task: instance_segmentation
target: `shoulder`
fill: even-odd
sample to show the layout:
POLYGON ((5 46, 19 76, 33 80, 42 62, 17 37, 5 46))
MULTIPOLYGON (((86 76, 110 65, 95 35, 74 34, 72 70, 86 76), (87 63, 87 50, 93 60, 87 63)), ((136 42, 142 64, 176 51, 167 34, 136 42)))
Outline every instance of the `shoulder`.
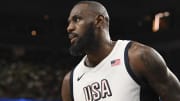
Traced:
POLYGON ((153 52, 156 50, 154 49, 153 48, 149 46, 135 41, 131 41, 131 47, 129 49, 129 53, 133 53, 134 55, 132 56, 141 56, 145 53, 153 52))
POLYGON ((167 67, 165 62, 161 55, 153 48, 144 44, 138 42, 134 42, 134 40, 131 44, 131 45, 128 52, 129 62, 130 65, 132 69, 135 73, 137 76, 141 77, 152 72, 159 71, 159 72, 167 69, 165 68, 167 67))
POLYGON ((70 79, 71 71, 70 71, 67 73, 66 74, 64 77, 64 81, 69 81, 70 79))
POLYGON ((65 76, 63 80, 61 91, 61 94, 63 101, 71 101, 71 97, 70 88, 70 76, 72 71, 68 72, 65 76))
POLYGON ((166 99, 169 101, 179 101, 180 99, 180 95, 179 97, 180 91, 180 85, 179 81, 175 75, 174 75, 168 67, 163 58, 156 50, 146 45, 136 42, 132 42, 132 44, 128 52, 129 62, 129 66, 130 64, 131 68, 136 75, 138 77, 150 85, 153 90, 161 97, 163 101, 167 101, 164 99, 166 99))

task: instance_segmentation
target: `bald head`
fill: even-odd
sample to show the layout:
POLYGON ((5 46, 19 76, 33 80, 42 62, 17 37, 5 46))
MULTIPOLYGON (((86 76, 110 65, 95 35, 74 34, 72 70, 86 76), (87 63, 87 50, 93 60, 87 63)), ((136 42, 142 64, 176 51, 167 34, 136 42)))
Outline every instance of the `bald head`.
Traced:
POLYGON ((106 9, 101 3, 94 1, 82 1, 78 2, 75 6, 81 4, 87 4, 87 7, 90 11, 95 13, 95 14, 104 16, 107 22, 109 22, 109 17, 108 13, 106 9))

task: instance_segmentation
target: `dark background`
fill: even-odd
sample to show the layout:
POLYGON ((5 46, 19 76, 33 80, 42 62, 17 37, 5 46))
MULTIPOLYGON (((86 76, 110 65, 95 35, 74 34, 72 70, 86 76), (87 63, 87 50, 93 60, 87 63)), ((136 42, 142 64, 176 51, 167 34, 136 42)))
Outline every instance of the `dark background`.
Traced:
MULTIPOLYGON (((60 94, 60 90, 62 79, 64 75, 67 71, 71 69, 79 62, 81 57, 73 57, 68 53, 69 41, 67 35, 66 29, 67 25, 67 19, 70 11, 73 5, 80 0, 64 0, 66 1, 58 0, 0 0, 0 46, 1 72, 3 72, 0 78, 4 78, 0 82, 0 97, 22 97, 45 98, 58 98, 60 94), (33 30, 37 32, 35 36, 31 35, 33 30), (30 83, 35 84, 28 89, 27 88, 30 83), (55 90, 50 93, 41 93, 44 92, 51 92, 51 88, 55 90), (40 71, 44 71, 44 74, 40 75, 40 71), (37 84, 37 80, 41 81, 41 84, 37 84), (22 90, 21 86, 24 86, 25 91, 22 90), (37 89, 35 88, 41 87, 41 89, 37 89), (35 89, 34 92, 30 89, 35 89), (36 79, 37 75, 39 79, 36 79), (10 72, 13 74, 8 74, 10 72)), ((180 38, 178 34, 180 34, 180 5, 180 0, 121 0, 117 1, 113 0, 97 0, 105 5, 109 13, 111 19, 110 24, 110 33, 113 40, 122 39, 126 39, 141 42, 150 46, 158 50, 164 58, 167 63, 169 67, 175 74, 180 79, 180 64, 179 60, 180 52, 180 38), (152 26, 153 20, 156 14, 161 12, 168 12, 171 14, 167 17, 162 18, 162 24, 159 31, 155 32, 152 31, 152 26)))

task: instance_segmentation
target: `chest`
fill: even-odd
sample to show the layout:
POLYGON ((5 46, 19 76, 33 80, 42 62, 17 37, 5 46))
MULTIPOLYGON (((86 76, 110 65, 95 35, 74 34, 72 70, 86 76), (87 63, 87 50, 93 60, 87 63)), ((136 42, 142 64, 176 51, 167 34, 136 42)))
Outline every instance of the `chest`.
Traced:
MULTIPOLYGON (((118 94, 122 93, 126 95, 127 94, 138 87, 138 85, 136 86, 134 86, 135 83, 129 75, 124 66, 125 65, 121 65, 113 66, 106 64, 108 65, 104 65, 104 67, 99 69, 95 71, 87 71, 83 73, 77 73, 81 75, 77 75, 74 78, 74 91, 75 95, 77 93, 79 97, 76 98, 80 99, 78 98, 83 98, 87 100, 88 101, 97 101, 97 99, 107 99, 103 101, 110 101, 115 99, 119 99, 120 95, 118 94)), ((124 97, 123 94, 122 97, 124 97)))

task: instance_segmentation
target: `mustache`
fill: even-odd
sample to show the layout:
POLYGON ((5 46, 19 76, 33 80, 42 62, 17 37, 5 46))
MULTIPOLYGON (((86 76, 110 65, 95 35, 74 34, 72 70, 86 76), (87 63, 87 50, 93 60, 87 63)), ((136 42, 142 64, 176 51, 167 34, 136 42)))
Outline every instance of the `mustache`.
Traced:
POLYGON ((68 39, 71 39, 75 37, 78 37, 78 33, 69 33, 68 37, 70 38, 68 39))

